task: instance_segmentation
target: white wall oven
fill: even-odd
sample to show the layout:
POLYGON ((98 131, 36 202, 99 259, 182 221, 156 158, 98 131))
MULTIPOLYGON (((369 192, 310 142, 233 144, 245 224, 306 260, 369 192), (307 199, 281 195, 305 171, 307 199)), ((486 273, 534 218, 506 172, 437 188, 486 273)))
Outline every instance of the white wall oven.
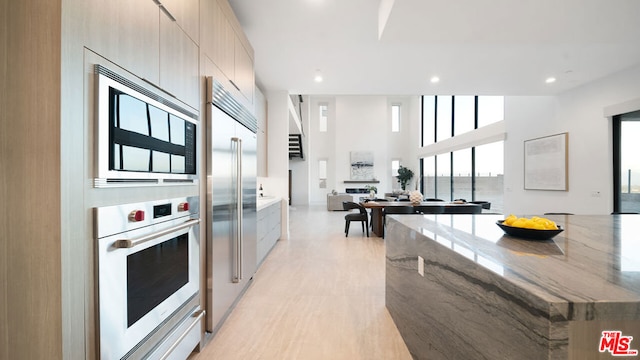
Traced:
POLYGON ((200 326, 202 315, 198 297, 200 280, 199 197, 194 197, 173 199, 95 208, 95 215, 97 247, 97 287, 99 334, 99 350, 101 359, 156 358, 160 359, 185 358, 200 341, 200 326))
POLYGON ((97 80, 97 107, 96 176, 94 182, 95 187, 162 185, 193 183, 197 181, 198 125, 198 116, 175 102, 170 101, 100 65, 95 65, 97 80))

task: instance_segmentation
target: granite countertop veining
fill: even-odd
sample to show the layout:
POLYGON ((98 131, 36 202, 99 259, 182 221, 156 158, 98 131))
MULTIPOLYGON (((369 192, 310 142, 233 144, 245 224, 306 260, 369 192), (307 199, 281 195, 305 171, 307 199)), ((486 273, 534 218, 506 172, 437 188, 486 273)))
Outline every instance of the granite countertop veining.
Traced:
MULTIPOLYGON (((576 320, 610 319, 615 318, 640 319, 640 234, 640 215, 590 215, 546 216, 564 227, 564 231, 550 240, 538 241, 516 238, 505 234, 495 223, 504 215, 450 215, 390 216, 394 220, 419 234, 427 241, 434 241, 479 265, 483 268, 497 274, 502 286, 523 290, 531 297, 546 302, 555 309, 554 313, 576 320)), ((404 239, 389 238, 385 241, 409 241, 404 239)))

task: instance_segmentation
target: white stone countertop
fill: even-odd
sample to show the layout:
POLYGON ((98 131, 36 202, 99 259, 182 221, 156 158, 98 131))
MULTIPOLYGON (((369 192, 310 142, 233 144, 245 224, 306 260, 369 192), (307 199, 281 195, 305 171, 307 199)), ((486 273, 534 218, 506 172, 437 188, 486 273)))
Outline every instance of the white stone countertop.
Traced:
POLYGON ((256 204, 256 211, 259 211, 267 207, 276 203, 280 202, 282 199, 281 197, 268 196, 264 196, 262 197, 257 197, 256 204))

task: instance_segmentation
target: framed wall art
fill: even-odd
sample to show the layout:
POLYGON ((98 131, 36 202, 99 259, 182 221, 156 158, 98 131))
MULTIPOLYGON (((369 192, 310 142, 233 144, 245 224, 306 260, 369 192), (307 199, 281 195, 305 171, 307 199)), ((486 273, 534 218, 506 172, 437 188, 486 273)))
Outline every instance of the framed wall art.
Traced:
POLYGON ((524 141, 524 190, 543 190, 568 191, 568 132, 537 138, 524 141))
POLYGON ((351 180, 370 180, 374 178, 374 161, 373 152, 367 151, 352 151, 350 154, 350 176, 351 180))

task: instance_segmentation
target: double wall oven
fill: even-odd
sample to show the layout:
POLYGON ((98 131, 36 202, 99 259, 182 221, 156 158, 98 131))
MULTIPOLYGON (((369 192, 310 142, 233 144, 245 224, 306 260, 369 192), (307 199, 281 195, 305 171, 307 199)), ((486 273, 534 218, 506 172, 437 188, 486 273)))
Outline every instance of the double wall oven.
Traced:
POLYGON ((108 206, 94 207, 97 332, 96 337, 100 359, 153 359, 184 360, 201 341, 204 313, 200 301, 201 254, 199 196, 188 196, 199 193, 197 156, 199 147, 198 117, 181 106, 158 95, 135 79, 126 78, 96 64, 97 99, 95 143, 96 147, 94 188, 116 199, 126 199, 126 193, 132 193, 130 187, 138 187, 137 197, 153 199, 145 202, 107 201, 108 206), (167 188, 168 185, 184 185, 183 189, 167 188), (162 194, 173 195, 165 198, 162 194))

